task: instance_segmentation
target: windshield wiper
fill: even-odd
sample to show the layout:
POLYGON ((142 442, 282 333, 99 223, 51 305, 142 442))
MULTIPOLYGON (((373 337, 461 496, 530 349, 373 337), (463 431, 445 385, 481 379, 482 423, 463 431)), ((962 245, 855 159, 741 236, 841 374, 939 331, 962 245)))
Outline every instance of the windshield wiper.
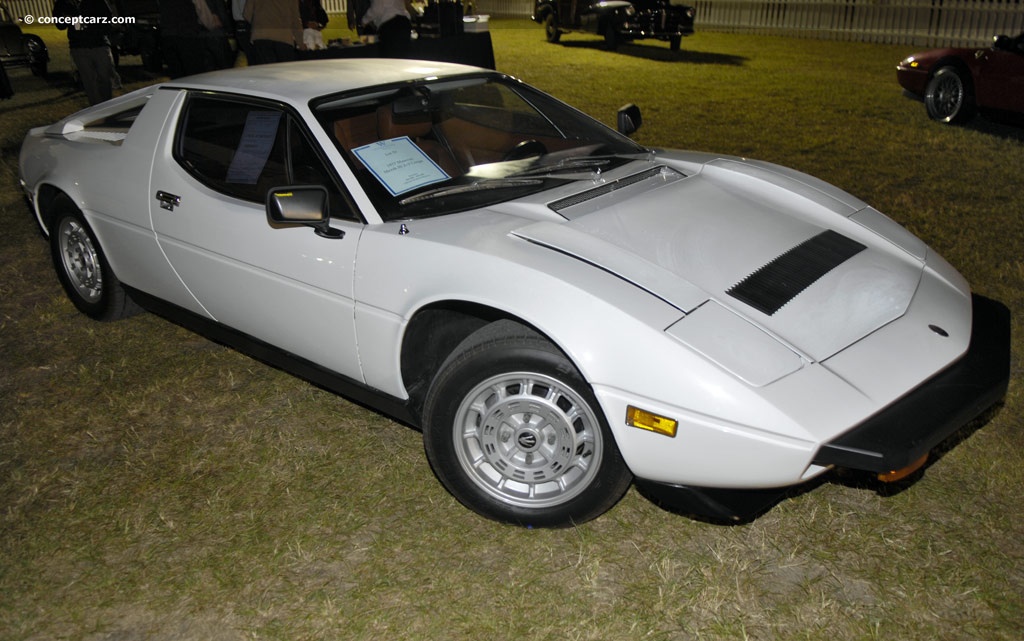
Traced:
POLYGON ((582 155, 570 156, 549 164, 535 164, 523 170, 510 174, 511 177, 532 176, 550 176, 589 170, 591 174, 600 175, 602 168, 619 159, 628 161, 639 160, 653 161, 654 155, 653 151, 648 150, 641 153, 617 153, 601 155, 582 155))
POLYGON ((595 170, 600 171, 600 168, 606 166, 611 162, 611 158, 607 157, 598 158, 588 157, 575 157, 563 159, 556 163, 548 165, 537 165, 512 174, 511 177, 537 176, 552 175, 564 173, 572 173, 589 170, 595 170))
POLYGON ((489 179, 481 180, 468 184, 437 188, 408 197, 399 201, 399 205, 406 205, 422 201, 445 196, 497 189, 535 186, 543 184, 544 180, 525 178, 504 178, 500 179, 489 179))

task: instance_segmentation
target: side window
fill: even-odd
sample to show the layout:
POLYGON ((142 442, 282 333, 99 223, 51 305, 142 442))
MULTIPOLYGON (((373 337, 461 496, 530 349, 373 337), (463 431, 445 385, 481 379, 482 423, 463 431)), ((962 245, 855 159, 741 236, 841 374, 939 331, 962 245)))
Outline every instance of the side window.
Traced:
POLYGON ((215 97, 199 96, 190 98, 179 130, 175 158, 194 177, 212 189, 239 199, 261 204, 265 202, 267 192, 272 188, 289 185, 323 185, 329 191, 332 217, 355 218, 350 200, 341 193, 334 178, 295 119, 284 111, 269 105, 215 97))
POLYGON ((287 120, 283 112, 266 106, 213 98, 200 97, 190 99, 180 130, 177 151, 178 160, 187 171, 209 187, 237 198, 254 202, 263 202, 268 189, 285 183, 285 139, 284 130, 287 120))

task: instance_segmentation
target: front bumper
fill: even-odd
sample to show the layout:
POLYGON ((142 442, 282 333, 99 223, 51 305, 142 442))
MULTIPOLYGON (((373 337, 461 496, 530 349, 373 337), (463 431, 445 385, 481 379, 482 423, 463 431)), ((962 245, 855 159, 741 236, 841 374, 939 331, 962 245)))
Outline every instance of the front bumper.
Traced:
POLYGON ((918 67, 912 68, 901 63, 897 68, 897 81, 904 91, 916 97, 923 97, 928 80, 928 74, 927 70, 918 67))
MULTIPOLYGON (((911 466, 964 426, 1003 398, 1008 388, 1010 365, 1010 311, 1002 303, 974 294, 972 332, 968 350, 960 359, 869 419, 820 447, 812 462, 817 465, 839 467, 883 474, 911 466)), ((750 519, 769 508, 793 490, 789 487, 750 490, 692 487, 637 480, 640 491, 665 508, 682 513, 736 522, 750 519)))
POLYGON ((683 11, 656 10, 658 11, 639 11, 629 21, 628 28, 619 29, 622 33, 627 34, 636 39, 649 38, 664 39, 694 35, 694 22, 692 17, 687 17, 683 11))
POLYGON ((1010 365, 1010 312, 1003 304, 974 294, 972 335, 968 350, 962 358, 865 422, 821 447, 813 462, 818 465, 833 466, 883 473, 903 468, 922 457, 960 428, 997 402, 1005 395, 1008 386, 1010 365))
POLYGON ((31 65, 33 61, 28 53, 16 53, 0 57, 0 64, 9 69, 27 67, 31 65))

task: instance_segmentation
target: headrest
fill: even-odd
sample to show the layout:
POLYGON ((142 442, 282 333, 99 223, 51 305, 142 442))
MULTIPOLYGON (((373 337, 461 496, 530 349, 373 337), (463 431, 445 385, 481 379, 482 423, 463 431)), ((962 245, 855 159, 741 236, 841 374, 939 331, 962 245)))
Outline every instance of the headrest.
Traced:
POLYGON ((381 140, 405 136, 415 139, 425 136, 431 132, 432 124, 429 113, 424 112, 407 115, 394 115, 391 105, 384 105, 377 110, 377 120, 378 134, 381 140))

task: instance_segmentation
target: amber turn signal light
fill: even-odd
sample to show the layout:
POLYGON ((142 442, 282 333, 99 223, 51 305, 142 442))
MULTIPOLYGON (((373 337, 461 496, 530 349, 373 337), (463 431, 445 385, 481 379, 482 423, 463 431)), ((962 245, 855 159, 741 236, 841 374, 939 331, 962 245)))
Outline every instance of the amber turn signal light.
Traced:
POLYGON ((633 406, 627 406, 626 423, 631 426, 665 435, 671 437, 675 437, 678 424, 676 420, 658 415, 648 411, 637 408, 633 406))
POLYGON ((899 469, 883 473, 879 473, 877 478, 883 482, 894 482, 905 478, 919 469, 924 465, 928 458, 928 453, 921 457, 907 466, 899 469))

